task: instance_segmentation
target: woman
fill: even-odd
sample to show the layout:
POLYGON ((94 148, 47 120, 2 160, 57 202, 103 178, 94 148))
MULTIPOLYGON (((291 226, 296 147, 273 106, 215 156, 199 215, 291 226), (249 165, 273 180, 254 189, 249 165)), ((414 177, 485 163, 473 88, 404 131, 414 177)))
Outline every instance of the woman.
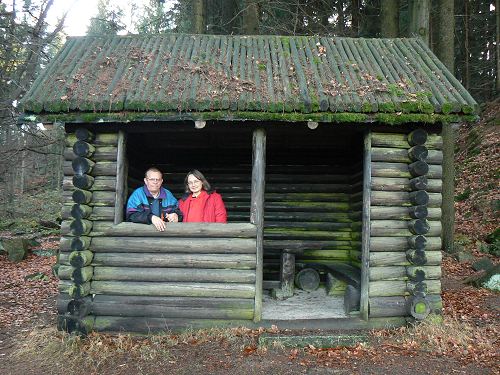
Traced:
POLYGON ((227 223, 227 213, 221 195, 212 190, 210 185, 202 173, 197 170, 192 170, 187 175, 184 181, 186 194, 179 200, 179 207, 183 215, 183 222, 198 222, 223 223, 227 223))

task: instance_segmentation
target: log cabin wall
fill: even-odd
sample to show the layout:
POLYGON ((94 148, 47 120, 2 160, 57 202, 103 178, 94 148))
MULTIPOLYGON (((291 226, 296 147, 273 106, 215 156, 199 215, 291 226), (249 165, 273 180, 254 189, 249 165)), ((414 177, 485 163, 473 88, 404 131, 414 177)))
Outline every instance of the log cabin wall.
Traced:
POLYGON ((429 134, 423 129, 417 129, 408 134, 373 132, 371 136, 371 186, 369 278, 369 318, 404 316, 413 316, 418 319, 422 319, 432 311, 438 312, 442 307, 440 294, 441 290, 441 237, 442 139, 439 134, 429 134))

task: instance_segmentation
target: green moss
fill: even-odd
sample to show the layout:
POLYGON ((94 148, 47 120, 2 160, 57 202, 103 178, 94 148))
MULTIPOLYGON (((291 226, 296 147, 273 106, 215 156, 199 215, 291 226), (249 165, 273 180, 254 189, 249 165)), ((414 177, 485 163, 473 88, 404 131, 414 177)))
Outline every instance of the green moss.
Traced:
POLYGON ((369 102, 363 102, 361 109, 362 112, 373 112, 372 104, 369 102))
POLYGON ((399 86, 395 84, 388 84, 387 87, 389 94, 393 96, 397 96, 399 97, 404 96, 405 93, 403 89, 399 86))
POLYGON ((382 112, 395 112, 395 104, 392 102, 385 102, 383 103, 379 103, 379 111, 382 112))
POLYGON ((259 63, 257 66, 259 70, 263 71, 266 70, 266 64, 262 63, 259 63))
POLYGON ((443 104, 441 109, 443 114, 448 114, 452 112, 454 107, 455 106, 451 103, 448 102, 443 104))
POLYGON ((285 36, 281 36, 280 38, 283 48, 284 49, 289 50, 290 48, 290 37, 285 36))

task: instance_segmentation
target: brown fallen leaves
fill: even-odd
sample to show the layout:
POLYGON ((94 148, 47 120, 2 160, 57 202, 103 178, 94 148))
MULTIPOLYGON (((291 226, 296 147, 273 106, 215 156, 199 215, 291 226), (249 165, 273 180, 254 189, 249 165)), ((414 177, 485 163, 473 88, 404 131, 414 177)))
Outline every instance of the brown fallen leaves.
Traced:
MULTIPOLYGON (((56 262, 56 256, 48 257, 35 255, 30 252, 26 259, 18 263, 14 263, 8 260, 6 255, 0 255, 0 267, 1 271, 0 282, 0 328, 10 325, 20 326, 32 319, 38 314, 44 313, 55 314, 55 308, 48 298, 54 296, 57 292, 57 279, 52 273, 51 267, 56 262), (48 281, 25 279, 28 276, 38 272, 42 272, 48 277, 48 281)), ((47 239, 41 244, 45 251, 58 246, 58 242, 47 239)))

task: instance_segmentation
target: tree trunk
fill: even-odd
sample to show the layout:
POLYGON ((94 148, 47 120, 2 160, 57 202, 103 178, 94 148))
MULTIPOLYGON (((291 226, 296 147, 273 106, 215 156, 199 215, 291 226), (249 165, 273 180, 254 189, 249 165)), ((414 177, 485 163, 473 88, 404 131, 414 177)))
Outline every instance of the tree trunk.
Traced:
POLYGON ((357 37, 359 33, 359 22, 360 18, 359 9, 359 0, 352 0, 351 3, 351 20, 352 36, 357 37))
POLYGON ((245 7, 243 15, 243 33, 247 35, 255 35, 259 34, 259 18, 258 5, 256 0, 246 0, 245 3, 245 7))
POLYGON ((386 0, 381 2, 381 37, 393 38, 399 36, 399 0, 386 0))
POLYGON ((450 71, 454 74, 454 32, 455 28, 454 9, 454 0, 442 0, 438 2, 439 6, 438 17, 438 36, 436 48, 436 53, 438 57, 450 71))
POLYGON ((451 124, 444 124, 442 132, 443 142, 443 177, 442 200, 442 228, 443 250, 449 253, 453 253, 454 231, 455 221, 454 198, 454 180, 455 176, 454 161, 454 148, 455 134, 451 124))
POLYGON ((429 34, 430 12, 430 0, 410 0, 409 5, 410 20, 409 23, 409 30, 410 36, 417 36, 427 45, 429 45, 429 34))
POLYGON ((464 51, 464 69, 465 71, 463 75, 463 84, 468 91, 470 87, 470 79, 469 56, 469 10, 468 1, 465 1, 464 10, 464 51))
POLYGON ((193 0, 193 13, 192 17, 193 17, 192 25, 193 33, 198 34, 204 34, 205 32, 205 11, 204 0, 193 0))
POLYGON ((496 14, 496 39, 497 43, 496 44, 496 58, 497 62, 496 73, 496 94, 498 95, 500 92, 500 43, 497 41, 500 41, 500 0, 496 0, 495 10, 496 14))

